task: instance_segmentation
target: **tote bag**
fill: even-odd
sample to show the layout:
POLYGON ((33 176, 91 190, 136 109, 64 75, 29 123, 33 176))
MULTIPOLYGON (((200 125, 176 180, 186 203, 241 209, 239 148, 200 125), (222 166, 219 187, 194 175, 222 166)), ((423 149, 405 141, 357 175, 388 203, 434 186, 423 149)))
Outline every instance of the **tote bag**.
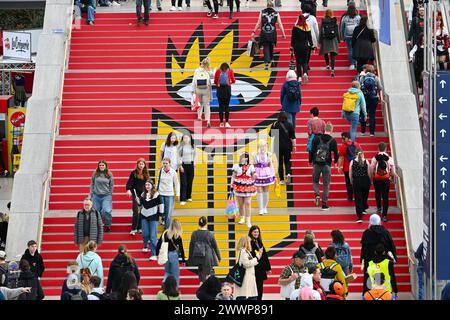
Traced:
MULTIPOLYGON (((297 281, 293 281, 288 284, 283 286, 282 284, 280 291, 280 295, 285 298, 290 298, 291 294, 295 289, 295 282, 297 281)), ((295 273, 289 265, 289 269, 291 270, 291 274, 295 273)))
POLYGON ((169 243, 164 240, 166 231, 162 233, 162 241, 158 256, 157 263, 160 265, 165 265, 168 260, 168 245, 169 243))
POLYGON ((239 262, 240 260, 240 252, 238 258, 237 262, 229 272, 225 280, 229 282, 235 283, 237 286, 241 287, 243 282, 246 270, 239 262))
POLYGON ((234 196, 234 192, 232 191, 231 191, 227 201, 227 204, 225 210, 226 215, 228 218, 229 219, 234 219, 238 217, 239 215, 239 210, 234 196))

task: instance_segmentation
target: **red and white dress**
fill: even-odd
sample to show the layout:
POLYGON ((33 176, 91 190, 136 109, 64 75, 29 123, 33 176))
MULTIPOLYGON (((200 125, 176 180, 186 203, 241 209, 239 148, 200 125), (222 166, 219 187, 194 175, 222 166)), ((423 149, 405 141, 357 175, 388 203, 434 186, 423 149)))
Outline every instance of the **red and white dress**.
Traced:
POLYGON ((243 165, 235 164, 232 171, 236 174, 233 180, 233 188, 235 196, 242 197, 250 197, 256 195, 256 190, 255 182, 253 178, 253 174, 255 173, 255 169, 253 165, 243 165))

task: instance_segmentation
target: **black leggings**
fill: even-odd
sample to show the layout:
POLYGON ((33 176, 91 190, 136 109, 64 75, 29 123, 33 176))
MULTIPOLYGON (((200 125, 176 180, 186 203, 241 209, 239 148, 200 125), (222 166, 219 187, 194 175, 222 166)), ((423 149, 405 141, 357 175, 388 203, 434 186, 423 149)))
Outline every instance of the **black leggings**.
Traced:
POLYGON ((284 171, 285 171, 286 174, 291 174, 291 151, 283 149, 280 149, 278 155, 277 153, 278 163, 278 169, 279 177, 280 181, 284 180, 284 171), (283 164, 285 169, 286 170, 283 170, 283 164))
MULTIPOLYGON (((219 4, 218 0, 211 0, 213 1, 214 8, 214 12, 217 16, 219 9, 219 4)), ((211 11, 213 10, 213 9, 211 5, 210 0, 206 0, 206 4, 210 12, 211 11)), ((171 0, 173 1, 175 0, 171 0)))
POLYGON ((233 2, 237 3, 236 4, 236 7, 239 12, 240 6, 240 0, 229 0, 227 1, 229 8, 230 12, 233 12, 233 2))
POLYGON ((217 89, 217 94, 219 105, 219 113, 220 123, 224 122, 223 121, 223 114, 225 111, 225 121, 228 122, 229 120, 229 107, 231 96, 231 87, 229 86, 219 86, 217 89))
POLYGON ((325 54, 324 56, 325 62, 327 66, 331 66, 331 69, 332 70, 334 70, 335 64, 335 58, 337 55, 336 53, 332 52, 328 53, 330 54, 325 54), (330 64, 330 59, 331 61, 331 65, 330 64))

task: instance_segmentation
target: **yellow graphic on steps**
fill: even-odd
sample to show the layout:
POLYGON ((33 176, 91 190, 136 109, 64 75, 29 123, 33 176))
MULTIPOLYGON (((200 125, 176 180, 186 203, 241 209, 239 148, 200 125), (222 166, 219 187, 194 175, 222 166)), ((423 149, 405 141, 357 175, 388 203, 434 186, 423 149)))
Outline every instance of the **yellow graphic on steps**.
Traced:
MULTIPOLYGON (((238 47, 239 39, 239 22, 229 24, 206 48, 205 41, 205 37, 202 23, 198 26, 184 46, 184 48, 177 48, 169 36, 166 57, 166 63, 168 70, 166 74, 166 79, 167 93, 174 98, 175 101, 185 106, 189 104, 191 98, 192 90, 191 82, 194 74, 194 70, 198 68, 202 59, 206 57, 210 58, 210 68, 214 71, 220 67, 223 62, 227 63, 234 72, 237 79, 236 83, 232 87, 232 93, 231 105, 235 108, 244 109, 253 107, 270 94, 276 77, 276 71, 264 69, 264 61, 259 56, 251 57, 247 55, 246 47, 238 47)), ((278 56, 274 56, 274 63, 277 64, 278 56)), ((213 99, 212 106, 216 106, 217 102, 213 99)))
MULTIPOLYGON (((231 154, 218 153, 218 148, 212 149, 214 153, 212 159, 208 158, 211 153, 207 146, 197 146, 196 151, 195 174, 193 189, 193 202, 188 202, 185 206, 181 206, 176 202, 174 214, 180 220, 183 226, 183 239, 186 255, 188 255, 190 238, 191 233, 198 229, 198 220, 201 215, 206 215, 203 211, 197 215, 192 215, 192 211, 183 215, 184 209, 206 209, 211 208, 223 210, 226 204, 230 179, 228 171, 238 159, 240 154, 245 150, 251 154, 257 150, 258 139, 254 139, 245 143, 224 150, 231 150, 231 154), (228 164, 226 159, 231 159, 228 164)), ((261 228, 267 252, 272 247, 284 247, 285 245, 281 239, 291 238, 291 218, 286 209, 287 205, 286 190, 285 186, 281 186, 281 197, 279 198, 275 195, 274 188, 270 186, 269 214, 263 216, 257 215, 258 207, 255 196, 252 203, 252 224, 257 225, 261 228), (274 208, 279 208, 287 214, 282 214, 274 208)), ((211 217, 215 235, 222 257, 221 265, 216 268, 216 273, 221 276, 226 275, 236 256, 234 252, 235 246, 240 237, 248 234, 248 226, 240 225, 233 220, 229 221, 224 212, 218 215, 216 210, 216 214, 211 217)), ((158 138, 156 144, 157 159, 159 159, 161 146, 168 134, 173 131, 180 140, 183 132, 172 127, 169 122, 159 120, 157 130, 158 138)), ((259 132, 260 136, 267 136, 269 127, 259 132)), ((156 170, 159 169, 159 161, 155 161, 156 170)))

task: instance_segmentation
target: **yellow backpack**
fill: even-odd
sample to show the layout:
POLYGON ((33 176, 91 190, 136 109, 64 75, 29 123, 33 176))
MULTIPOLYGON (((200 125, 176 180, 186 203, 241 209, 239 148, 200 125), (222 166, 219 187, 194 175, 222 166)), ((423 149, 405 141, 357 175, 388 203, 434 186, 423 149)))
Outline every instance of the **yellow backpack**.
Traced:
POLYGON ((359 95, 356 93, 347 92, 343 94, 343 101, 342 110, 346 112, 354 112, 356 107, 357 99, 358 101, 359 95))

